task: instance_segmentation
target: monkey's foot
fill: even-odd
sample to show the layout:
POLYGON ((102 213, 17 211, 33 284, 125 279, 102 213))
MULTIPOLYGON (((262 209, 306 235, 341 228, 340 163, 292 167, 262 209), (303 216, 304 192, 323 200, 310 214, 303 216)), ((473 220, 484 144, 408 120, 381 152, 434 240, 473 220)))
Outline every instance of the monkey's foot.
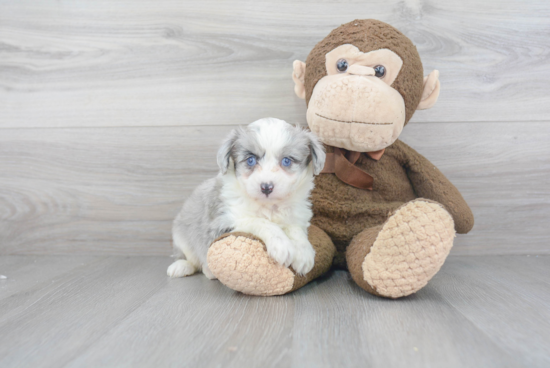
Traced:
POLYGON ((392 298, 398 298, 412 294, 424 287, 431 278, 439 271, 450 251, 455 236, 454 223, 449 213, 438 203, 424 199, 420 199, 409 202, 395 211, 383 225, 363 231, 354 238, 347 251, 348 266, 353 278, 362 288, 376 295, 392 298))
POLYGON ((316 252, 314 268, 304 276, 297 275, 295 271, 278 263, 268 255, 264 243, 259 239, 251 234, 243 233, 232 233, 226 234, 214 242, 210 247, 207 257, 208 266, 213 275, 226 286, 234 290, 251 295, 268 296, 281 295, 296 290, 324 273, 330 269, 336 250, 330 239, 323 231, 311 225, 309 229, 309 239, 316 252))

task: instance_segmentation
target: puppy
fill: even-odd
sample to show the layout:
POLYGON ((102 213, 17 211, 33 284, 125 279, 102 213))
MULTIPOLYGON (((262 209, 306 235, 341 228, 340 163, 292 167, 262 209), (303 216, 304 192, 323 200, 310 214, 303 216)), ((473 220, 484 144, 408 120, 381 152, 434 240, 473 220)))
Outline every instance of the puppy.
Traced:
POLYGON ((168 267, 167 274, 171 277, 181 277, 190 275, 200 270, 210 279, 215 278, 207 267, 207 252, 212 242, 222 234, 233 231, 251 233, 264 241, 269 255, 280 264, 293 267, 298 274, 306 274, 313 268, 315 252, 308 240, 307 231, 312 215, 309 196, 313 186, 313 176, 319 174, 323 168, 325 160, 324 148, 313 133, 274 118, 265 118, 254 122, 246 127, 233 130, 218 151, 217 161, 221 171, 217 176, 202 183, 185 202, 173 225, 173 242, 177 260, 168 267))

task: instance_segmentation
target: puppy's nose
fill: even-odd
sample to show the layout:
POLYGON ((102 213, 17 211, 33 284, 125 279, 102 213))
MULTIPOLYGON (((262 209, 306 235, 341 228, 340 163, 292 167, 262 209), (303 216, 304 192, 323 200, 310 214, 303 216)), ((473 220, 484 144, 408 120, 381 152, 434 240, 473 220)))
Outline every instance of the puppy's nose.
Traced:
POLYGON ((274 184, 271 182, 269 183, 261 183, 261 192, 267 196, 272 192, 274 188, 274 184))

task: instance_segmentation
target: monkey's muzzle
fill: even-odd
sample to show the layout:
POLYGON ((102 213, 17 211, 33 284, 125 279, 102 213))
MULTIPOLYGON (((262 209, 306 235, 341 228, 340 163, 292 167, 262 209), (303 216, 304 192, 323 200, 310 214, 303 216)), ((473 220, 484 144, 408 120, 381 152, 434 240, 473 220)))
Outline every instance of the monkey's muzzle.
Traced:
POLYGON ((345 74, 325 77, 314 88, 309 104, 307 119, 310 129, 314 132, 327 144, 354 151, 365 152, 375 151, 385 148, 394 142, 402 131, 405 118, 405 106, 402 96, 394 89, 376 77, 370 76, 345 74))

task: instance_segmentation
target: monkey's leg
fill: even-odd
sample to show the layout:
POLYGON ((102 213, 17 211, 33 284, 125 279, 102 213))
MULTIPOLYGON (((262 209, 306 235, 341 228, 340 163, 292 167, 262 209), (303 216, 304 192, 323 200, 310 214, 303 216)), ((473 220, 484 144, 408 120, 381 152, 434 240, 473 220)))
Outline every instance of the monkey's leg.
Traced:
POLYGON ((417 199, 406 204, 397 209, 386 221, 383 225, 367 229, 355 236, 346 251, 346 258, 349 270, 355 282, 366 291, 376 295, 391 298, 398 298, 412 294, 424 287, 427 283, 440 269, 451 249, 455 235, 454 224, 452 217, 439 203, 424 199, 417 199))
POLYGON ((243 233, 229 233, 214 242, 210 247, 207 258, 208 266, 210 270, 218 280, 228 287, 245 294, 267 296, 286 294, 299 288, 328 271, 331 267, 333 259, 336 253, 336 249, 327 234, 315 226, 311 226, 308 230, 308 239, 316 251, 314 268, 308 274, 301 276, 296 274, 293 269, 279 264, 269 257, 263 242, 251 234, 243 233))

